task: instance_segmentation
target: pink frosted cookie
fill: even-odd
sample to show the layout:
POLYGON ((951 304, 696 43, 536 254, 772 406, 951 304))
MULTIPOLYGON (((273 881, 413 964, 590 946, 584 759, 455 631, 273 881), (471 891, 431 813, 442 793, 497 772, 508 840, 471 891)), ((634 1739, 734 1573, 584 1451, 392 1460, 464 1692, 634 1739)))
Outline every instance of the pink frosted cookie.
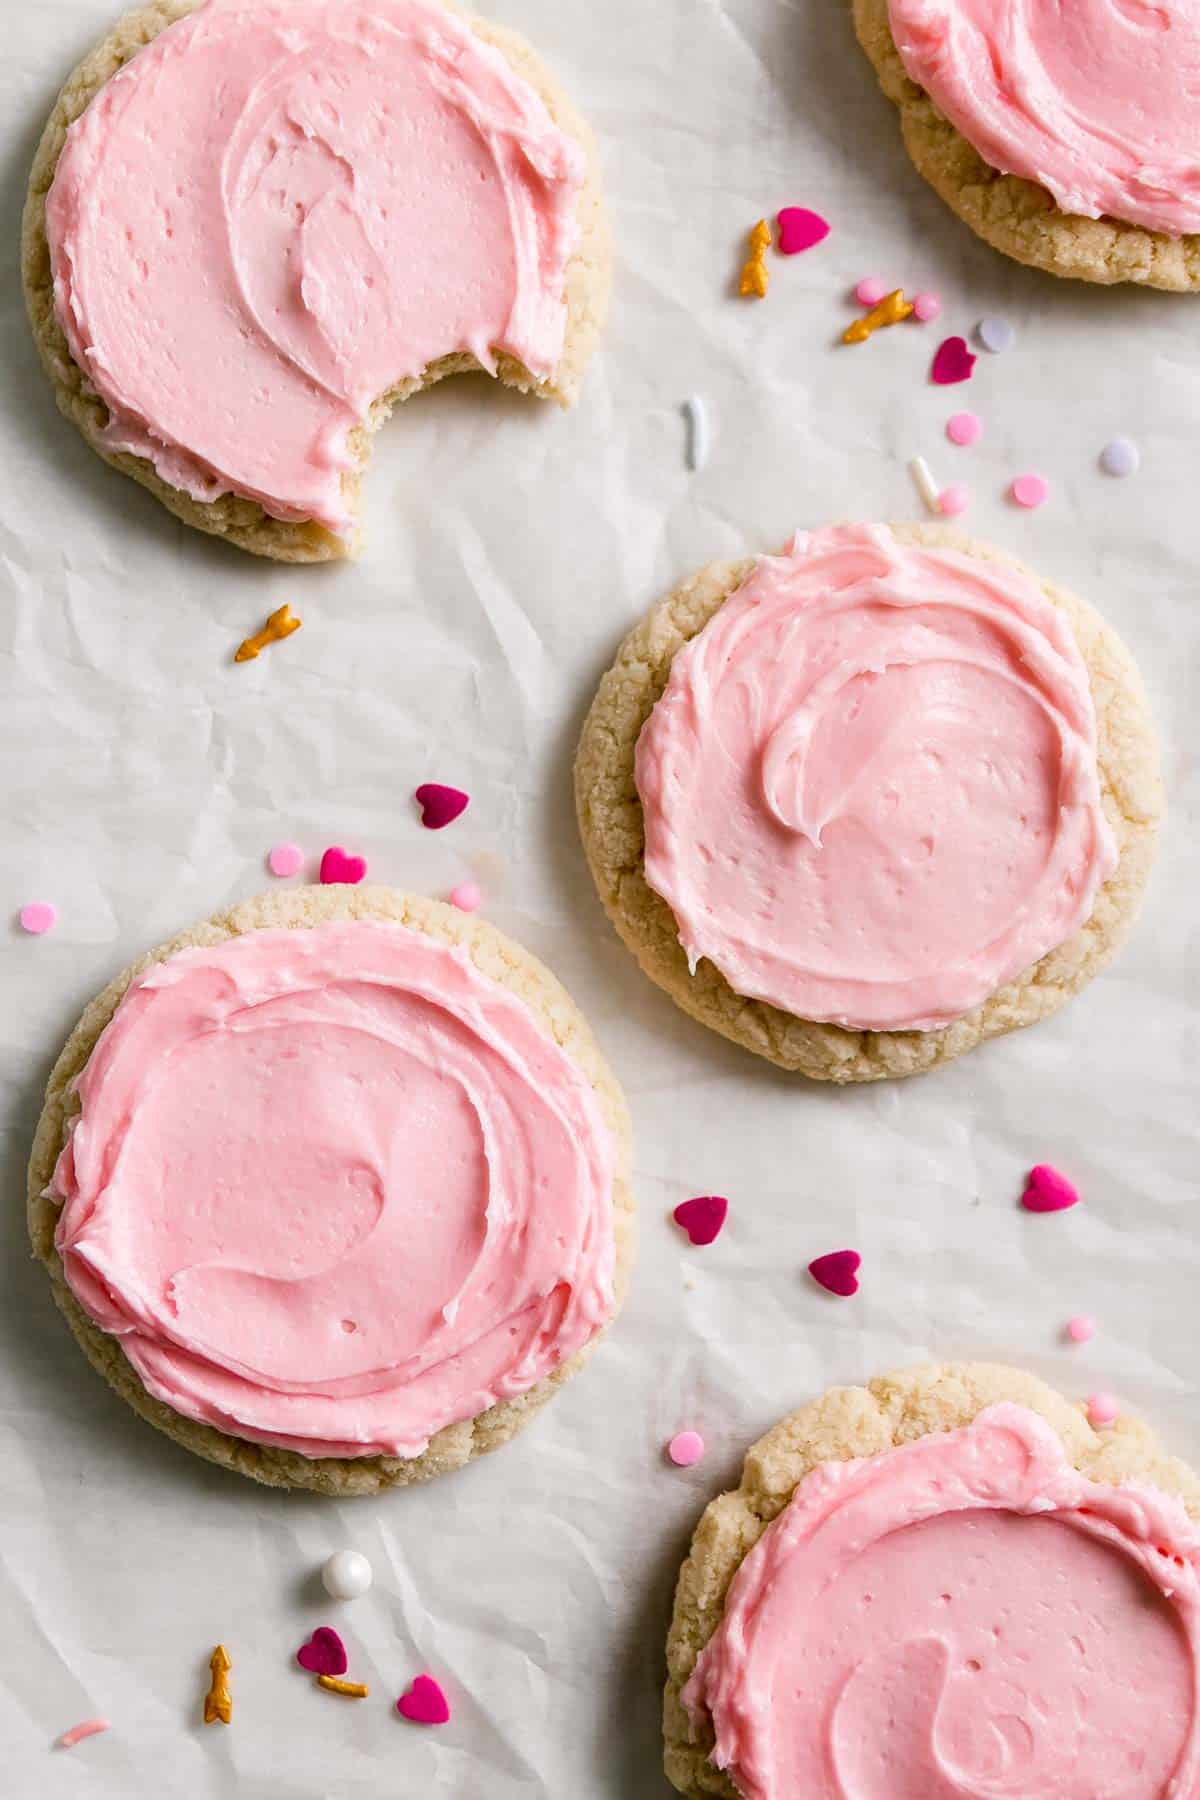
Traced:
POLYGON ((449 373, 482 368, 512 387, 571 404, 607 309, 609 251, 590 133, 530 49, 510 32, 433 0, 157 0, 126 16, 68 80, 47 127, 32 171, 22 253, 26 294, 36 339, 62 408, 101 455, 141 482, 185 522, 282 561, 322 561, 354 550, 358 487, 372 434, 398 402, 449 373))
POLYGON ((600 893, 617 929, 649 975, 700 1021, 786 1067, 841 1082, 928 1070, 985 1038, 1046 1016, 1105 964, 1135 913, 1151 858, 1160 801, 1154 739, 1137 674, 1124 648, 1088 605, 942 526, 845 526, 800 533, 782 555, 707 568, 663 599, 625 641, 596 698, 578 750, 577 799, 584 844, 600 893))
POLYGON ((53 1072, 30 1166, 30 1231, 60 1303, 90 1359, 137 1411, 189 1448, 268 1483, 339 1493, 371 1492, 452 1469, 511 1437, 589 1351, 621 1302, 631 1250, 625 1106, 583 1020, 553 977, 508 938, 450 907, 377 888, 326 886, 274 891, 175 939, 119 978, 88 1009, 53 1072))
POLYGON ((1124 1800, 1195 1800, 1200 1793, 1200 1731, 1194 1675, 1200 1632, 1200 1478, 1160 1453, 1146 1428, 1128 1422, 1099 1436, 1078 1409, 1033 1377, 991 1365, 951 1365, 888 1376, 863 1389, 835 1389, 777 1426, 749 1452, 740 1487, 708 1507, 679 1578, 670 1635, 664 1721, 667 1776, 691 1800, 723 1794, 746 1800, 943 1800, 972 1794, 1081 1800, 1118 1792, 1124 1800))

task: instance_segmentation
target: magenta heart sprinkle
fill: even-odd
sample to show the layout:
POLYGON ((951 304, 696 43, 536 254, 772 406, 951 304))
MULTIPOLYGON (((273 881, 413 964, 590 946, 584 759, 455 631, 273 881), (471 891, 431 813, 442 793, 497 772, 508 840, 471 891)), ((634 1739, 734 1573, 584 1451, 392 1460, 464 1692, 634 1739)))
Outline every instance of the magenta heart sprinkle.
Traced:
POLYGON ((450 1708, 444 1692, 435 1679, 425 1673, 415 1678, 410 1687, 396 1702, 396 1710, 405 1718, 413 1722, 428 1725, 446 1724, 450 1718, 450 1708))
POLYGON ((969 349, 966 340, 960 336, 952 336, 943 341, 935 353, 931 368, 930 379, 936 385, 950 385, 966 381, 972 374, 977 358, 969 349))
POLYGON ((427 829, 440 830, 455 821, 466 809, 469 804, 469 794, 456 788, 436 783, 427 783, 416 788, 415 797, 422 810, 422 823, 427 829))
POLYGON ((830 225, 821 215, 806 208, 791 206, 781 209, 778 215, 778 249, 782 254, 791 255, 804 251, 820 243, 830 234, 830 225))
POLYGON ((338 1633, 332 1627, 322 1626, 314 1630, 309 1640, 300 1647, 296 1654, 296 1660, 302 1668, 316 1675, 341 1676, 348 1669, 348 1659, 346 1649, 338 1633))
POLYGON ((1072 1183, 1058 1171, 1049 1165, 1037 1165, 1029 1172, 1021 1201, 1026 1210, 1040 1214, 1057 1212, 1074 1206, 1080 1202, 1080 1195, 1072 1183))
POLYGON ((366 859, 350 855, 342 846, 332 846, 325 851, 320 864, 319 879, 322 884, 356 884, 362 881, 367 871, 366 859))
POLYGON ((725 1224, 728 1212, 728 1200, 722 1196, 706 1195, 685 1200, 673 1210, 674 1221, 684 1229, 694 1247, 712 1244, 725 1224))
POLYGON ((850 1297, 858 1291, 857 1272, 861 1265, 861 1257, 857 1251, 846 1249, 825 1254, 818 1257, 808 1265, 808 1272, 821 1287, 840 1297, 850 1297))

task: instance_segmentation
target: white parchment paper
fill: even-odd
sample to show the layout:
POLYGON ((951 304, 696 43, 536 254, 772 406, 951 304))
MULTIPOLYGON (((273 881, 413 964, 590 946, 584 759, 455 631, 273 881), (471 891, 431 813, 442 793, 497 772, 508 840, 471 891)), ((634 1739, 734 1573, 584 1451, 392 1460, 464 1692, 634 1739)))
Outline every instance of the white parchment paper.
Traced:
POLYGON ((5 1163, 0 1311, 0 1787, 4 1795, 319 1800, 444 1793, 470 1800, 661 1800, 658 1693, 673 1577, 696 1516, 767 1424, 823 1387, 929 1357, 1015 1358, 1079 1395, 1108 1386, 1196 1459, 1197 843, 1200 299, 1077 287, 1011 266, 978 243, 916 178, 839 0, 507 0, 501 15, 539 45, 599 130, 619 248, 614 318, 578 409, 567 417, 469 379, 406 406, 380 441, 368 486, 369 548, 355 567, 275 570, 195 536, 99 462, 57 414, 28 338, 15 264, 28 162, 59 81, 112 18, 109 0, 5 0, 0 78, 0 809, 0 914, 50 898, 61 924, 40 942, 4 926, 0 1045, 5 1163), (206 1467, 138 1422, 85 1366, 25 1249, 22 1175, 47 1069, 85 1000, 141 948, 266 883, 265 851, 281 838, 363 852, 374 878, 442 894, 484 860, 489 916, 548 960, 591 1017, 633 1103, 643 1242, 631 1301, 605 1348, 527 1435, 484 1464, 423 1490, 343 1505, 267 1492, 206 1467), (1161 723, 1172 816, 1141 928, 1116 967, 1054 1020, 914 1082, 838 1092, 789 1080, 690 1024, 642 978, 601 917, 578 848, 570 800, 570 759, 583 710, 625 627, 666 587, 707 558, 777 547, 798 524, 919 513, 905 464, 917 452, 976 494, 967 523, 1100 604, 1138 653, 1161 723), (834 225, 826 244, 773 269, 766 302, 731 297, 747 228, 789 202, 817 207, 834 225), (847 291, 865 273, 943 295, 943 321, 839 349, 847 291), (934 343, 992 311, 1014 322, 1019 344, 949 392, 926 384, 934 343), (290 1658, 319 1622, 336 1623, 373 1697, 358 1705, 313 1692, 290 1658), (1087 1203, 1059 1218, 1030 1219, 1015 1206, 1024 1170, 1041 1159, 1070 1171, 1087 1203), (342 1609, 323 1599, 312 1572, 342 1544, 372 1558, 374 1591, 342 1609), (682 1245, 668 1211, 690 1193, 728 1194, 730 1226, 707 1252, 682 1245), (455 1716, 441 1732, 405 1726, 390 1703, 423 1668, 447 1686, 455 1716), (812 1255, 851 1244, 863 1253, 862 1292, 848 1303, 822 1297, 803 1274, 812 1255), (231 1730, 198 1725, 206 1657, 218 1639, 231 1648, 236 1712, 231 1730), (465 785, 473 806, 452 831, 423 833, 409 797, 425 778, 465 785), (232 667, 232 647, 286 599, 305 629, 249 666, 232 667), (687 472, 680 405, 703 395, 713 436, 707 467, 687 472), (1140 442, 1143 472, 1122 484, 1098 473, 1096 453, 1117 432, 1140 442), (1012 475, 1032 468, 1051 480, 1049 504, 1024 514, 1003 497, 1012 475), (684 1425, 704 1433, 709 1454, 687 1473, 664 1463, 662 1445, 684 1425), (978 449, 952 450, 942 426, 964 404, 986 419, 978 449), (68 1753, 51 1748, 59 1731, 98 1712, 114 1729, 68 1753), (1091 1346, 1066 1348, 1061 1326, 1081 1309, 1100 1321, 1091 1346))

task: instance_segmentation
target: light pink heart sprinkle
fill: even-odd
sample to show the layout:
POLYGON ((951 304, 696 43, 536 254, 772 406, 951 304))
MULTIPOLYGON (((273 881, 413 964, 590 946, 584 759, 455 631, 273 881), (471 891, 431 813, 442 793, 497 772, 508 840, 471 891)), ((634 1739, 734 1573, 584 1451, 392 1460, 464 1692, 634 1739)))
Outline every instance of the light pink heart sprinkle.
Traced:
POLYGON ((728 1200, 722 1196, 706 1195, 692 1198, 680 1203, 674 1210, 672 1215, 676 1223, 681 1226, 694 1246, 703 1246, 711 1244, 719 1234, 725 1224, 728 1212, 728 1200))
POLYGON ((778 249, 782 254, 791 255, 804 251, 820 243, 829 235, 830 225, 821 215, 806 208, 792 206, 781 209, 778 215, 778 249))
POLYGON ((415 1678, 407 1692, 396 1701, 396 1709, 402 1716, 410 1721, 426 1725, 439 1725, 447 1723, 450 1718, 450 1708, 444 1692, 435 1679, 427 1674, 421 1674, 415 1678))
POLYGON ((1049 1165, 1037 1165, 1027 1175, 1021 1203, 1027 1211, 1039 1214, 1052 1213, 1067 1209, 1079 1203, 1080 1195, 1072 1183, 1058 1171, 1049 1165))
POLYGON ((332 846, 324 852, 320 866, 319 879, 322 884, 342 884, 355 885, 362 881, 367 871, 366 861, 361 857, 350 855, 342 846, 332 846))
POLYGON ((341 1676, 348 1668, 347 1652, 340 1636, 332 1627, 322 1626, 315 1629, 309 1638, 297 1651, 296 1660, 300 1666, 309 1672, 318 1675, 341 1676))
POLYGON ((969 350, 966 340, 960 336, 952 336, 943 341, 935 353, 932 364, 930 378, 933 383, 939 385, 952 385, 970 379, 977 357, 969 350))
POLYGON ((303 852, 301 847, 291 842, 285 842, 273 846, 268 855, 267 861, 270 872, 277 877, 285 878, 295 875, 303 864, 303 852))
POLYGON ((464 791, 438 783, 424 783, 416 789, 415 797, 422 810, 422 823, 427 829, 440 830, 452 823, 464 812, 469 804, 469 796, 464 791))
POLYGON ((671 1462, 679 1467, 690 1467, 699 1461, 704 1454, 706 1445, 700 1434, 693 1430, 685 1430, 676 1434, 670 1441, 667 1447, 667 1454, 671 1462))
POLYGON ((22 907, 19 914, 19 922, 23 930, 30 935, 42 935, 52 930, 57 921, 57 911, 53 904, 46 902, 30 902, 22 907))
POLYGON ((821 1287, 840 1297, 850 1297, 859 1290, 857 1272, 861 1266, 861 1257, 857 1251, 847 1249, 824 1254, 808 1264, 808 1272, 821 1287))

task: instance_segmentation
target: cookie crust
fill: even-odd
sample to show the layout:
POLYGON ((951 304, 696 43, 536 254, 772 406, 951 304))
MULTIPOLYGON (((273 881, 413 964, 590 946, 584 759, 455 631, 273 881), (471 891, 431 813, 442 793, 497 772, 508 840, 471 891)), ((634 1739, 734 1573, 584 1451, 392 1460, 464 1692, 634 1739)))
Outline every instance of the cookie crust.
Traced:
POLYGON ((266 928, 305 929, 333 920, 382 918, 462 948, 482 973, 521 997, 539 1024, 586 1076, 618 1144, 613 1199, 616 1258, 616 1311, 624 1300, 634 1253, 634 1205, 629 1185, 630 1129, 625 1101, 583 1017, 560 984, 540 962, 493 927, 441 903, 381 887, 327 886, 298 888, 260 896, 213 917, 143 955, 90 1002, 53 1068, 32 1150, 28 1178, 28 1226, 34 1254, 46 1267, 56 1302, 92 1365, 139 1415, 191 1452, 270 1486, 310 1490, 337 1497, 376 1493, 450 1472, 505 1443, 533 1419, 548 1399, 590 1357, 599 1336, 523 1395, 439 1431, 418 1458, 318 1458, 241 1439, 183 1416, 148 1393, 114 1337, 103 1332, 80 1307, 67 1285, 53 1238, 60 1207, 45 1194, 78 1103, 70 1088, 131 982, 148 968, 191 946, 216 944, 243 933, 266 928))

